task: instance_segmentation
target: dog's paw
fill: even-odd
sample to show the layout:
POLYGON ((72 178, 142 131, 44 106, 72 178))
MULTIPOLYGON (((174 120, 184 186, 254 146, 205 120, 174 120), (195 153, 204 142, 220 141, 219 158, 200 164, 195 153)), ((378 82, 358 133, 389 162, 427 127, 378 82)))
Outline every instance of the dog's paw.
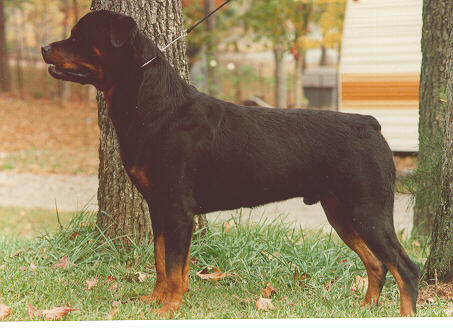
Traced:
POLYGON ((140 301, 145 303, 148 304, 154 303, 159 304, 163 303, 165 298, 165 296, 161 293, 153 293, 150 295, 145 295, 141 297, 140 296, 140 301))
POLYGON ((164 303, 164 305, 159 309, 157 309, 153 311, 155 315, 161 319, 170 319, 177 313, 180 306, 180 304, 170 303, 164 303))

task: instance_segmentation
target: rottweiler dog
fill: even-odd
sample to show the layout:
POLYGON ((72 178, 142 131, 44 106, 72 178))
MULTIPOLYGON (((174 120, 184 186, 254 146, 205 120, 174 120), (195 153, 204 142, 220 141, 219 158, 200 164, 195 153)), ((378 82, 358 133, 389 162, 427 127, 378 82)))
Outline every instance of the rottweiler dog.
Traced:
POLYGON ((42 47, 42 54, 52 76, 57 79, 93 85, 104 93, 110 116, 118 136, 122 161, 130 178, 149 204, 154 238, 157 279, 152 295, 142 297, 142 301, 163 303, 158 313, 168 317, 178 310, 188 288, 189 252, 194 215, 215 211, 249 207, 301 196, 306 204, 321 203, 330 223, 345 243, 359 255, 367 271, 369 283, 363 304, 377 304, 388 270, 395 277, 400 293, 400 315, 405 316, 415 315, 418 290, 419 268, 410 259, 397 239, 393 223, 394 188, 395 172, 392 153, 380 132, 380 124, 371 116, 302 109, 277 109, 239 106, 203 94, 182 80, 156 45, 141 32, 132 18, 108 10, 88 13, 73 28, 69 38, 42 47), (154 57, 154 61, 142 69, 142 64, 154 57))

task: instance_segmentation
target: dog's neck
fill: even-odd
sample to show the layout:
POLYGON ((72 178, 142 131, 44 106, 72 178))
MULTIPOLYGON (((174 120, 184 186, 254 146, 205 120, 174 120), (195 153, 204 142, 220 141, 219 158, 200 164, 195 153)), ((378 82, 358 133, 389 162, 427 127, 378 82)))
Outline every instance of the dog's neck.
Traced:
POLYGON ((118 134, 122 133, 121 128, 128 126, 127 122, 135 120, 136 117, 146 112, 146 116, 158 117, 163 115, 176 114, 196 91, 196 89, 187 84, 167 61, 162 53, 155 44, 142 33, 138 33, 132 41, 131 47, 132 51, 131 55, 124 64, 125 66, 120 70, 121 74, 117 77, 117 81, 109 90, 104 92, 105 97, 109 108, 109 113, 118 134), (156 59, 149 65, 143 68, 139 67, 151 56, 156 56, 156 59))
POLYGON ((178 107, 185 102, 188 95, 194 92, 194 89, 185 82, 168 62, 164 55, 154 43, 142 33, 140 31, 133 42, 134 56, 139 66, 151 58, 155 58, 150 64, 142 68, 142 83, 139 94, 139 107, 140 102, 158 104, 160 106, 153 106, 165 109, 169 109, 178 107), (146 99, 141 98, 146 96, 146 99))

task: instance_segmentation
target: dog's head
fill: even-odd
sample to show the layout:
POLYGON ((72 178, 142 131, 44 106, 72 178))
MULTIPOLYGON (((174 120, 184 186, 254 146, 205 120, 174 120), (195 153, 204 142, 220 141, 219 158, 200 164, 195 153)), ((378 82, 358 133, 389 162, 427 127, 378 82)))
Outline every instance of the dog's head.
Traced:
POLYGON ((104 91, 111 87, 114 82, 116 73, 124 69, 124 65, 130 65, 131 47, 126 46, 135 36, 138 31, 135 21, 128 16, 108 11, 96 11, 86 15, 74 26, 68 39, 52 43, 41 48, 44 61, 50 65, 49 72, 54 78, 84 84, 92 84, 100 90, 104 91))

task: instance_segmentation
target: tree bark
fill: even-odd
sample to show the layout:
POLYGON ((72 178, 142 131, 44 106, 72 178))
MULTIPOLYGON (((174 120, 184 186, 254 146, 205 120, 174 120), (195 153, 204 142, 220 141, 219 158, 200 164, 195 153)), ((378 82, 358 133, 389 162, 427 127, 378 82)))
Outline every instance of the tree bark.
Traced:
POLYGON ((453 282, 453 31, 450 31, 450 39, 447 51, 446 57, 449 63, 447 71, 448 81, 447 87, 448 101, 446 108, 447 113, 445 123, 445 136, 443 144, 440 195, 440 202, 436 212, 432 234, 430 253, 423 271, 423 279, 433 284, 436 278, 441 282, 453 282))
POLYGON ((10 91, 10 82, 8 62, 8 57, 6 43, 6 33, 5 20, 6 18, 4 14, 4 0, 0 0, 0 92, 5 92, 10 91))
MULTIPOLYGON (((102 93, 98 93, 100 140, 99 158, 100 156, 98 200, 99 209, 98 224, 108 237, 119 239, 120 242, 127 242, 126 235, 132 235, 136 241, 148 241, 151 233, 151 225, 148 207, 142 196, 132 184, 124 169, 120 158, 117 137, 109 116, 102 93)), ((97 10, 104 9, 123 13, 134 18, 141 30, 161 47, 167 44, 183 32, 183 27, 181 9, 181 0, 158 0, 152 1, 130 0, 93 0, 91 10, 97 10)), ((186 48, 184 40, 180 40, 165 51, 165 55, 170 63, 187 82, 189 78, 187 62, 185 56, 186 48)))
POLYGON ((276 83, 275 95, 276 99, 276 106, 279 108, 287 108, 287 91, 286 70, 284 58, 284 52, 281 47, 280 48, 278 45, 274 47, 275 73, 276 83))
POLYGON ((305 101, 304 100, 305 98, 303 86, 303 77, 304 57, 304 53, 303 49, 297 49, 298 53, 295 62, 295 66, 294 89, 294 107, 296 108, 300 108, 305 105, 305 101))
POLYGON ((453 14, 453 2, 448 0, 431 1, 424 0, 423 11, 422 50, 423 56, 420 83, 420 102, 419 139, 418 170, 416 185, 416 201, 414 211, 414 234, 427 236, 431 230, 440 201, 439 186, 441 182, 441 168, 440 161, 442 157, 442 141, 444 137, 446 108, 442 104, 442 99, 446 99, 445 93, 447 81, 447 59, 444 53, 448 46, 449 36, 452 29, 453 14))

